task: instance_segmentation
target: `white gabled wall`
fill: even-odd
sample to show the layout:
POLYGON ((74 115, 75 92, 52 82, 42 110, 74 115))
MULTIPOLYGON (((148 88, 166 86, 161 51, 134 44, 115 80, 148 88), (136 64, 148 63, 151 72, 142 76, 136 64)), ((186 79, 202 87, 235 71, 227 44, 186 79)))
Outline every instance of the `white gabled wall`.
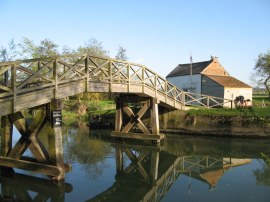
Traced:
MULTIPOLYGON (((251 102, 252 104, 252 88, 224 88, 224 99, 230 99, 234 101, 236 97, 240 96, 240 95, 244 96, 245 101, 246 100, 249 99, 251 102)), ((232 106, 233 108, 236 107, 233 101, 232 106)), ((230 104, 228 103, 224 106, 230 107, 230 104)))
POLYGON ((184 90, 190 92, 201 94, 201 74, 198 74, 194 75, 191 76, 189 75, 175 77, 171 77, 167 78, 168 81, 173 84, 179 88, 184 90), (191 83, 192 80, 192 85, 191 83))
POLYGON ((245 101, 247 99, 248 99, 252 101, 252 88, 225 88, 224 91, 224 98, 227 99, 233 99, 233 101, 236 97, 241 95, 244 96, 245 101))

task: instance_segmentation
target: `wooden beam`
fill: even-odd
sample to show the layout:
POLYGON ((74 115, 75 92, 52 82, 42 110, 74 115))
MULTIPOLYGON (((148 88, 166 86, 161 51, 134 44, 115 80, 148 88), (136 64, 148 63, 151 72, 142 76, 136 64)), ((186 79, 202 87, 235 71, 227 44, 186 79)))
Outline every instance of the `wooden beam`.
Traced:
POLYGON ((13 128, 7 116, 3 116, 2 118, 1 116, 1 156, 7 156, 10 151, 11 151, 12 147, 12 136, 13 128))
POLYGON ((158 173, 159 157, 159 152, 152 151, 151 156, 151 161, 150 174, 151 182, 154 183, 155 181, 155 179, 156 181, 158 177, 158 173))
POLYGON ((17 76, 16 72, 16 68, 15 64, 12 68, 11 76, 11 80, 13 92, 13 113, 17 111, 16 107, 17 95, 17 88, 16 84, 17 76))
POLYGON ((58 98, 57 97, 58 89, 58 74, 57 65, 57 61, 56 59, 53 63, 53 77, 55 86, 54 87, 54 99, 58 98))
POLYGON ((51 165, 44 164, 31 162, 22 160, 14 159, 6 157, 0 157, 0 165, 2 166, 16 168, 25 170, 30 171, 42 173, 46 175, 52 176, 56 176, 60 175, 62 171, 59 167, 51 165))
POLYGON ((116 100, 116 111, 115 126, 115 131, 120 132, 122 128, 122 99, 119 97, 117 97, 116 100))
POLYGON ((88 92, 89 90, 89 77, 90 79, 89 70, 89 58, 87 54, 87 57, 85 59, 85 71, 86 79, 85 88, 85 92, 88 92))
POLYGON ((113 137, 118 138, 116 137, 123 138, 131 139, 148 140, 159 141, 163 139, 165 137, 164 134, 148 134, 148 135, 141 133, 125 133, 113 131, 111 135, 113 137))
POLYGON ((131 149, 136 150, 149 152, 153 151, 155 152, 159 152, 164 150, 164 146, 151 145, 135 144, 133 142, 119 141, 117 142, 111 143, 111 146, 115 147, 115 149, 122 149, 120 150, 127 149, 131 149))
POLYGON ((40 162, 44 162, 48 160, 46 155, 45 150, 43 147, 36 138, 36 137, 39 132, 43 127, 45 123, 45 114, 44 110, 41 110, 30 125, 30 126, 26 128, 25 120, 20 112, 17 113, 13 115, 10 115, 10 119, 11 119, 13 123, 20 132, 22 136, 12 149, 8 156, 10 158, 19 159, 21 156, 26 150, 29 147, 33 154, 38 160, 40 162))
MULTIPOLYGON (((20 67, 20 69, 25 71, 29 71, 30 75, 31 73, 32 75, 18 86, 18 89, 20 89, 26 85, 27 84, 31 82, 34 78, 38 77, 50 82, 53 82, 53 80, 44 76, 45 75, 40 74, 42 71, 50 65, 52 65, 52 62, 54 61, 51 60, 42 67, 36 72, 26 68, 20 67)), ((39 63, 38 62, 40 68, 40 61, 39 63)))
MULTIPOLYGON (((61 172, 56 176, 53 179, 58 181, 64 179, 64 164, 63 155, 62 136, 62 130, 61 126, 59 127, 53 126, 51 127, 51 131, 49 134, 49 148, 50 160, 59 168, 61 172)), ((63 106, 63 104, 62 100, 53 100, 51 104, 51 110, 61 110, 63 106)))
POLYGON ((151 101, 151 121, 152 133, 155 134, 159 134, 159 117, 157 100, 152 98, 151 101))
POLYGON ((58 78, 59 81, 63 79, 68 73, 75 71, 78 76, 84 76, 84 73, 83 72, 79 72, 79 71, 75 69, 79 67, 78 64, 82 62, 85 58, 85 56, 84 56, 74 64, 72 65, 70 65, 65 62, 59 60, 58 63, 63 65, 69 68, 65 73, 58 78))
POLYGON ((115 151, 116 158, 115 156, 116 162, 116 172, 118 173, 123 171, 123 156, 122 152, 120 148, 116 148, 115 151))
POLYGON ((15 188, 12 186, 16 186, 19 190, 23 188, 28 189, 26 190, 38 193, 40 192, 46 195, 48 195, 52 197, 55 196, 55 197, 59 196, 60 193, 68 193, 72 191, 73 189, 72 185, 67 183, 61 182, 55 183, 50 180, 37 177, 33 176, 31 176, 19 173, 16 173, 15 176, 9 176, 11 177, 4 175, 5 176, 0 176, 0 182, 3 183, 12 188, 15 188))

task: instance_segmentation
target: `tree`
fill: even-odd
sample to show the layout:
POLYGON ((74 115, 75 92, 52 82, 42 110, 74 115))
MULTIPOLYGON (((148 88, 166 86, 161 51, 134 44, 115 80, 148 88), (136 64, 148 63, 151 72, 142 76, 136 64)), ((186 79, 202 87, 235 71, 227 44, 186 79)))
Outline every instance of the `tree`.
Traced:
POLYGON ((11 39, 9 43, 8 44, 8 48, 6 48, 2 46, 1 45, 0 52, 0 61, 3 62, 15 60, 17 56, 17 46, 14 41, 14 39, 11 39))
MULTIPOLYGON (((8 42, 8 47, 6 48, 2 46, 1 45, 0 52, 0 61, 2 62, 11 61, 17 59, 17 46, 14 41, 14 39, 11 39, 9 43, 8 42)), ((7 87, 8 83, 9 78, 10 80, 11 72, 9 71, 5 71, 7 72, 4 72, 3 76, 4 77, 0 76, 0 81, 1 83, 3 82, 7 87)))
POLYGON ((103 43, 99 41, 94 38, 92 38, 87 41, 87 43, 86 41, 84 46, 80 46, 77 50, 78 53, 81 54, 88 54, 96 56, 108 56, 109 52, 110 51, 105 50, 102 44, 103 43))
POLYGON ((263 153, 261 153, 262 158, 263 160, 262 164, 262 168, 257 169, 253 171, 254 175, 256 176, 256 180, 259 185, 261 185, 270 186, 270 157, 267 155, 263 153))
MULTIPOLYGON (((105 50, 103 46, 102 42, 101 42, 94 38, 90 38, 89 40, 85 42, 84 46, 80 46, 77 50, 77 53, 80 54, 89 54, 95 56, 105 57, 109 55, 109 51, 105 50)), ((80 98, 86 97, 89 99, 98 99, 98 100, 102 97, 101 94, 102 93, 84 93, 84 95, 82 94, 76 95, 76 96, 79 102, 80 100, 80 98)), ((104 61, 97 58, 95 59, 94 59, 96 63, 100 64, 104 61)))
POLYGON ((126 49, 121 46, 119 46, 117 55, 114 57, 119 60, 127 61, 128 59, 126 52, 126 49))
POLYGON ((253 77, 256 77, 258 83, 263 83, 263 84, 266 88, 268 92, 269 96, 269 101, 270 99, 270 51, 266 52, 268 53, 263 53, 259 54, 258 58, 256 62, 256 64, 254 68, 255 72, 253 75, 253 77))
POLYGON ((52 41, 48 39, 41 40, 39 45, 34 44, 31 40, 25 37, 20 45, 22 57, 23 56, 27 58, 35 58, 50 57, 54 57, 60 55, 59 48, 58 50, 58 45, 56 44, 52 41))

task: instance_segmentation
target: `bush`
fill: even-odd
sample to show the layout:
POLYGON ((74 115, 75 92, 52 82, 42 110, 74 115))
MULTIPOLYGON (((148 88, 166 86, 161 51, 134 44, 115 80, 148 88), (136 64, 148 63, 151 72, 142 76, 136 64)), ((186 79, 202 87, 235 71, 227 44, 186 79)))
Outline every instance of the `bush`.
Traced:
POLYGON ((90 102, 88 106, 88 110, 91 111, 101 110, 101 104, 97 101, 93 101, 95 102, 90 102))

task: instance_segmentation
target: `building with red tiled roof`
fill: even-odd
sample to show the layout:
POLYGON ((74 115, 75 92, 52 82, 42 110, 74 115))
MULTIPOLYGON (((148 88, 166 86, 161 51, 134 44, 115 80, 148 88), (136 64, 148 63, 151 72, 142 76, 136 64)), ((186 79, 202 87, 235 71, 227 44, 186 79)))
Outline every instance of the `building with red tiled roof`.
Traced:
POLYGON ((229 99, 234 99, 238 96, 242 95, 246 99, 252 100, 252 87, 237 79, 229 75, 229 74, 222 65, 221 65, 216 57, 212 57, 211 60, 201 62, 184 64, 180 64, 170 72, 167 76, 168 81, 172 83, 185 91, 192 92, 199 94, 207 95, 229 99))

